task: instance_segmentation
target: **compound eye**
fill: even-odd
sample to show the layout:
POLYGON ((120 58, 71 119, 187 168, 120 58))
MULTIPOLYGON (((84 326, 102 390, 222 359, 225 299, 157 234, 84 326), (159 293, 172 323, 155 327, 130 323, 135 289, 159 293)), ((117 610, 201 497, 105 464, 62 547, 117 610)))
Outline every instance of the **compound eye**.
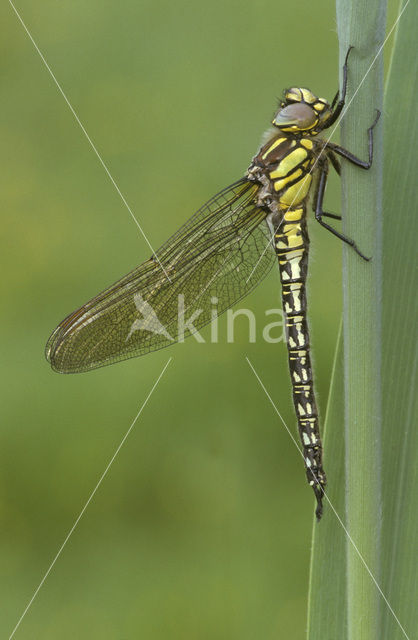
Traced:
POLYGON ((279 110, 275 116, 272 122, 274 125, 282 129, 297 130, 306 130, 312 128, 317 123, 318 117, 314 110, 309 105, 302 103, 293 103, 279 110))

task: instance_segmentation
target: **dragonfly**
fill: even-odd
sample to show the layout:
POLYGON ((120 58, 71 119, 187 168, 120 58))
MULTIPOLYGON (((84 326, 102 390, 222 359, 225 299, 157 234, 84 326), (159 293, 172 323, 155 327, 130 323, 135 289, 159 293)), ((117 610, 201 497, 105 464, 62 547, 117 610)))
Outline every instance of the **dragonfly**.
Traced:
POLYGON ((85 372, 163 348, 187 337, 213 320, 213 299, 217 300, 217 315, 227 310, 254 289, 277 262, 279 269, 291 385, 307 480, 316 495, 316 519, 322 517, 324 492, 327 481, 322 459, 322 445, 310 353, 306 289, 309 247, 307 216, 308 202, 312 205, 315 219, 321 226, 352 247, 361 259, 368 260, 353 241, 326 220, 342 217, 322 209, 330 166, 340 175, 341 167, 339 157, 365 170, 371 168, 373 156, 373 130, 380 116, 378 110, 375 120, 368 130, 368 160, 364 161, 340 146, 317 136, 337 121, 345 105, 350 47, 344 60, 342 88, 336 94, 331 104, 305 88, 294 87, 286 89, 272 120, 272 126, 244 176, 212 197, 167 241, 146 261, 64 319, 54 331, 47 342, 46 357, 54 371, 62 373, 85 372), (194 320, 185 322, 186 313, 194 320))

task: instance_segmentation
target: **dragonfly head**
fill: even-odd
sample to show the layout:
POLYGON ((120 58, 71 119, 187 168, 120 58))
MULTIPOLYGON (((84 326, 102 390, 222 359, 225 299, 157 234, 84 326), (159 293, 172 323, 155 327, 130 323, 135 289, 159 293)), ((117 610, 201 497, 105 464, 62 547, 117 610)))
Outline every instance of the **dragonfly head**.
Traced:
POLYGON ((324 124, 331 114, 331 109, 329 103, 325 100, 316 96, 308 89, 295 87, 286 90, 279 109, 274 116, 272 123, 282 131, 292 133, 298 133, 312 136, 317 134, 324 128, 324 124))

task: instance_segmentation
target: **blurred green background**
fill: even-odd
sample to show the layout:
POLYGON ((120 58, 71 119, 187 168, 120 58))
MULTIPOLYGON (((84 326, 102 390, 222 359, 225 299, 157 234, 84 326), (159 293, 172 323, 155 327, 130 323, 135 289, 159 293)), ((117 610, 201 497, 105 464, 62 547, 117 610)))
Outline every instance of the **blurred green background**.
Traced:
MULTIPOLYGON (((0 8, 3 27, 1 66, 2 101, 1 136, 2 265, 1 450, 1 634, 7 638, 167 360, 173 360, 14 637, 18 638, 299 639, 304 638, 313 504, 299 454, 244 359, 248 355, 288 425, 295 431, 285 345, 266 344, 260 337, 267 309, 280 307, 278 274, 275 270, 242 304, 256 313, 258 332, 256 344, 249 344, 245 318, 238 319, 235 344, 227 344, 225 316, 220 321, 220 344, 198 344, 192 337, 182 345, 87 374, 63 376, 51 372, 42 352, 49 334, 63 317, 148 257, 149 250, 8 3, 0 8)), ((338 84, 338 52, 333 2, 272 2, 100 2, 20 0, 17 8, 154 247, 158 247, 211 195, 241 176, 256 151, 284 86, 305 84, 320 95, 332 99, 338 84)), ((341 307, 340 244, 328 234, 311 223, 310 314, 319 400, 324 415, 341 307)), ((339 182, 334 177, 326 195, 329 210, 339 211, 339 182)), ((210 327, 201 333, 209 341, 210 327)))

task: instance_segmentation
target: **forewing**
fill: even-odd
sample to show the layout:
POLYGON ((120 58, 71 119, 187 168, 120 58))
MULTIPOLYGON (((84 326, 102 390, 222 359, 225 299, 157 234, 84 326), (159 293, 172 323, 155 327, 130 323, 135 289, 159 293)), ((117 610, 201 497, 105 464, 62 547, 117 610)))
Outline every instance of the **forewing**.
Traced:
POLYGON ((250 292, 267 273, 274 262, 270 233, 265 221, 266 213, 256 205, 255 198, 258 188, 255 184, 243 179, 225 189, 210 200, 148 260, 66 318, 51 335, 46 348, 46 356, 55 371, 66 373, 82 372, 162 348, 191 335, 250 292))

